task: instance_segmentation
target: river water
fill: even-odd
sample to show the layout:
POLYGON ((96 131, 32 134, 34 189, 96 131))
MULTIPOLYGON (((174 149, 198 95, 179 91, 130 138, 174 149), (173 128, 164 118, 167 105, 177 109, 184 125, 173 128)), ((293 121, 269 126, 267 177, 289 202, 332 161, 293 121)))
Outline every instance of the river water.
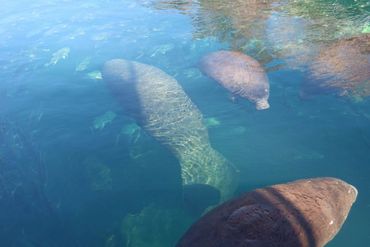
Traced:
MULTIPOLYGON (((203 128, 208 131, 210 145, 239 171, 233 195, 265 186, 304 178, 324 176, 338 177, 358 187, 359 195, 341 231, 327 246, 368 246, 370 239, 370 119, 370 37, 370 3, 366 0, 349 1, 319 0, 293 1, 268 0, 264 1, 185 0, 57 1, 53 0, 17 1, 4 0, 0 9, 0 187, 0 246, 37 246, 170 247, 215 199, 204 191, 185 204, 181 172, 181 163, 175 153, 154 135, 118 101, 101 76, 104 62, 116 58, 131 60, 155 66, 174 78, 201 115, 203 128), (225 88, 201 72, 199 62, 204 55, 221 50, 229 50, 242 52, 256 59, 266 71, 270 86, 269 110, 256 110, 254 104, 245 99, 232 97, 225 88), (359 43, 351 44, 348 39, 364 37, 359 43)), ((168 104, 170 114, 162 116, 170 120, 182 114, 168 104)), ((210 171, 208 177, 223 176, 210 171)), ((200 128, 190 123, 188 129, 200 128)))

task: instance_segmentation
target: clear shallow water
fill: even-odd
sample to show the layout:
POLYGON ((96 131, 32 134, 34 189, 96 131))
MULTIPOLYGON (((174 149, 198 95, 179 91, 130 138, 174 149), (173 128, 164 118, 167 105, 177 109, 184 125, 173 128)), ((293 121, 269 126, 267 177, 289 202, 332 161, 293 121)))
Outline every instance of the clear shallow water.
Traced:
POLYGON ((180 165, 172 153, 150 136, 124 111, 100 77, 99 72, 106 61, 113 58, 122 58, 137 61, 158 67, 176 79, 207 120, 211 144, 240 170, 240 181, 236 194, 259 187, 306 177, 332 176, 344 179, 359 188, 359 197, 341 231, 328 246, 367 246, 370 240, 370 154, 370 102, 365 93, 340 97, 334 94, 320 94, 304 100, 300 96, 302 85, 309 80, 309 64, 323 48, 339 39, 359 35, 367 31, 370 24, 368 1, 305 1, 301 3, 272 1, 262 4, 235 1, 231 4, 226 1, 94 1, 87 3, 68 1, 39 1, 35 3, 6 1, 0 11, 0 71, 2 79, 0 87, 0 109, 2 126, 1 159, 2 206, 1 211, 1 246, 171 246, 197 216, 183 209, 180 165), (199 59, 207 53, 221 49, 240 50, 258 59, 267 70, 270 83, 270 109, 257 112, 252 104, 242 99, 233 104, 225 90, 200 72, 197 66, 199 59))

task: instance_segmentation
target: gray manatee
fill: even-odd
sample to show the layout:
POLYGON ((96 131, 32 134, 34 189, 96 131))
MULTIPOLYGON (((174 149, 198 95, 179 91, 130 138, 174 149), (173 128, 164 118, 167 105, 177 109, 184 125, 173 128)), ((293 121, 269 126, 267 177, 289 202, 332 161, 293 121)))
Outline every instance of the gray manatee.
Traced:
POLYGON ((197 184, 211 186, 219 191, 222 199, 224 200, 230 197, 236 188, 236 171, 232 165, 219 153, 211 147, 209 140, 207 129, 203 123, 202 114, 189 98, 175 79, 156 67, 137 62, 120 59, 114 59, 105 63, 102 75, 104 79, 117 97, 126 111, 134 117, 143 128, 151 135, 170 150, 178 159, 180 163, 183 185, 192 185, 197 184))
POLYGON ((176 247, 305 247, 321 247, 328 243, 337 234, 348 215, 352 205, 356 201, 357 191, 355 187, 339 179, 327 177, 299 180, 284 184, 280 184, 255 190, 222 204, 206 214, 188 230, 178 243, 176 247))
POLYGON ((212 78, 233 94, 243 97, 256 104, 256 109, 261 110, 269 108, 268 97, 269 99, 269 82, 266 74, 262 66, 254 59, 240 52, 230 51, 218 51, 209 54, 202 58, 200 64, 200 70, 208 76, 212 78))

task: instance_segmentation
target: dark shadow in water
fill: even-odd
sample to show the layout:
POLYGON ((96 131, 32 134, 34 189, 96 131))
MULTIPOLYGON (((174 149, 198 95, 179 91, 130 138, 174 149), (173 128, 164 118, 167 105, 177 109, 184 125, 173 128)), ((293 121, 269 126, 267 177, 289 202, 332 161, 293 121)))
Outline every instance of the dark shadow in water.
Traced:
POLYGON ((62 240, 64 235, 55 210, 46 195, 45 190, 47 182, 46 166, 28 138, 10 122, 2 120, 0 123, 0 240, 0 246, 62 246, 68 242, 58 243, 57 239, 62 240))
POLYGON ((142 117, 141 112, 142 107, 136 86, 137 77, 137 73, 134 68, 132 64, 128 64, 130 67, 129 77, 126 82, 123 82, 121 78, 110 79, 110 82, 107 84, 111 92, 119 102, 120 105, 124 110, 126 114, 136 120, 142 127, 143 122, 141 121, 142 117), (124 83, 125 85, 121 85, 124 83))

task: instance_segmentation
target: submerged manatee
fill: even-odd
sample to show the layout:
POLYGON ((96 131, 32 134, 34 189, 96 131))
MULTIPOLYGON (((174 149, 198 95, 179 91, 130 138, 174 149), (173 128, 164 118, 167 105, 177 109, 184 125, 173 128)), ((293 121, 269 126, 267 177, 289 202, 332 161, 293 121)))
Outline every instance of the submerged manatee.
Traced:
POLYGON ((201 70, 208 76, 214 79, 233 94, 243 97, 256 104, 256 108, 260 110, 269 108, 268 97, 269 99, 269 84, 267 76, 261 65, 254 59, 240 52, 228 51, 219 51, 207 55, 201 59, 200 66, 201 70))
POLYGON ((310 67, 311 77, 303 86, 301 93, 304 96, 312 94, 331 92, 337 92, 341 95, 353 94, 358 94, 362 96, 370 96, 370 34, 365 34, 363 35, 341 40, 322 50, 310 67))
POLYGON ((161 143, 171 150, 180 161, 183 184, 186 185, 199 184, 213 187, 219 191, 223 200, 232 195, 236 185, 236 180, 234 167, 219 153, 211 147, 208 136, 208 132, 202 121, 202 114, 189 98, 175 79, 158 68, 137 62, 118 59, 107 61, 103 70, 103 77, 119 100, 126 111, 149 133, 161 143))
POLYGON ((332 239, 337 234, 345 220, 357 196, 357 191, 355 187, 341 180, 334 178, 315 178, 299 180, 289 183, 275 185, 252 191, 219 206, 208 213, 191 227, 178 243, 176 247, 294 247, 322 247, 332 239))

